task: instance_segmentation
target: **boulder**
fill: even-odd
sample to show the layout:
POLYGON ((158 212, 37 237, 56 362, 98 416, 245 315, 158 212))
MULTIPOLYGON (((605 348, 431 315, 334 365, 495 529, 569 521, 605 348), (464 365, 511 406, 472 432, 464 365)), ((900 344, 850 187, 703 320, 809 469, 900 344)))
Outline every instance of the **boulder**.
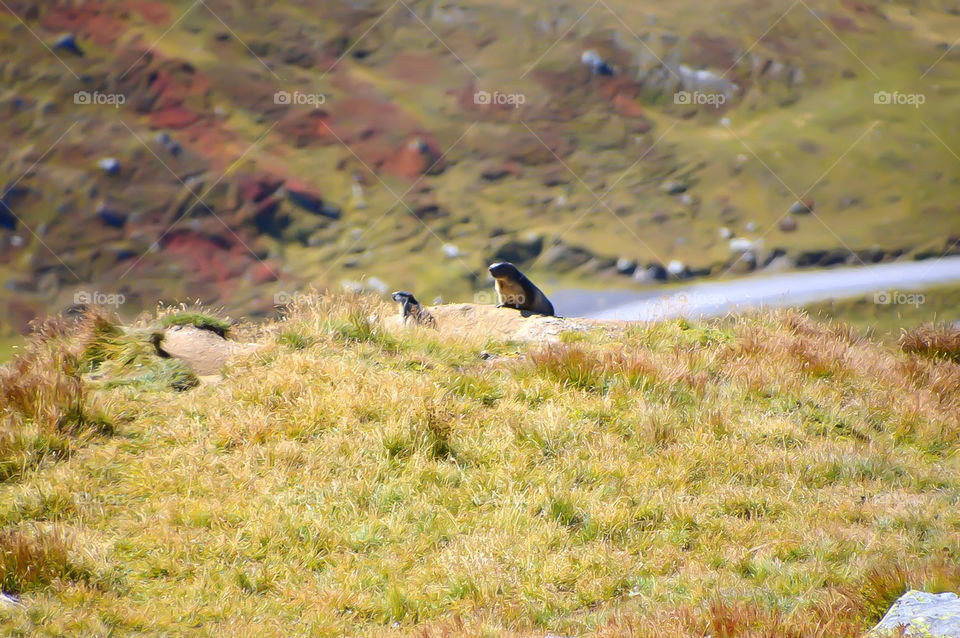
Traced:
POLYGON ((911 589, 898 599, 876 627, 869 634, 876 637, 900 636, 934 638, 960 638, 960 598, 954 593, 946 593, 934 594, 911 589))
POLYGON ((491 256, 491 261, 505 261, 517 264, 522 264, 532 260, 539 256, 543 249, 543 237, 533 234, 529 234, 523 237, 510 239, 494 244, 491 256))
POLYGON ((286 182, 285 188, 287 199, 296 206, 313 214, 320 215, 334 220, 339 219, 341 215, 341 211, 338 207, 328 204, 317 190, 293 180, 286 182))

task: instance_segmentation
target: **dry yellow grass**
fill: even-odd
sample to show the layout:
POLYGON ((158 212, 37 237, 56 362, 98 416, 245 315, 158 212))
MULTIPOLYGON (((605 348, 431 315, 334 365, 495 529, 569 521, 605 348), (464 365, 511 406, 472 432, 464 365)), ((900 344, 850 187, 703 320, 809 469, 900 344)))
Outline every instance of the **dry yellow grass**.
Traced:
POLYGON ((960 432, 960 365, 884 348, 841 326, 816 323, 794 312, 709 322, 637 325, 610 337, 599 331, 573 334, 550 346, 488 340, 416 328, 391 333, 370 317, 394 312, 367 298, 310 299, 291 309, 289 319, 269 326, 236 326, 240 338, 266 346, 225 368, 223 382, 180 393, 124 386, 96 392, 108 414, 124 416, 114 436, 90 441, 72 455, 0 484, 0 519, 7 534, 23 534, 39 525, 64 541, 70 568, 23 588, 24 609, 0 610, 0 627, 12 633, 187 633, 198 628, 215 635, 414 635, 795 636, 858 636, 905 587, 957 588, 960 551, 958 436, 960 432))

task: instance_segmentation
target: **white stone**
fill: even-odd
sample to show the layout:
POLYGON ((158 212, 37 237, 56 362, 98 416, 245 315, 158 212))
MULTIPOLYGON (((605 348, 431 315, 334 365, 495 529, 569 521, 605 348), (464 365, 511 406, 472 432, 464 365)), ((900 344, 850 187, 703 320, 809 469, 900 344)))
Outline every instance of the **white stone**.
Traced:
POLYGON ((897 600, 877 626, 872 630, 870 635, 878 637, 900 635, 896 632, 901 628, 906 628, 905 635, 911 637, 942 638, 960 638, 960 597, 953 593, 932 594, 911 589, 897 600))

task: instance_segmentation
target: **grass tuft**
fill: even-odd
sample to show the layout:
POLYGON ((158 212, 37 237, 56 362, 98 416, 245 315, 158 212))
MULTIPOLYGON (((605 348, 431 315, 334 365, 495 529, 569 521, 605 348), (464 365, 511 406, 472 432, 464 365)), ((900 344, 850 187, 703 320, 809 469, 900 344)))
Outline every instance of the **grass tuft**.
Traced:
POLYGON ((960 364, 960 327, 953 325, 939 324, 928 324, 912 330, 904 330, 899 339, 900 348, 905 352, 917 354, 931 358, 948 360, 960 364))
POLYGON ((193 326, 199 329, 207 330, 225 338, 231 330, 232 324, 229 320, 223 319, 208 313, 200 311, 180 311, 162 316, 160 321, 162 328, 168 328, 178 326, 193 326))

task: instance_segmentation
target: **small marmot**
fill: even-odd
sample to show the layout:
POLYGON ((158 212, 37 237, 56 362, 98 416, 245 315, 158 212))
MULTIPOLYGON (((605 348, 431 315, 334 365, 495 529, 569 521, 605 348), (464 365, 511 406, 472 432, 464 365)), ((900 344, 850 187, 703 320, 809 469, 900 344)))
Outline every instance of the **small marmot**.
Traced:
POLYGON ((550 316, 555 316, 554 307, 545 294, 511 263, 507 262, 500 262, 491 265, 488 270, 495 280, 495 286, 498 297, 498 307, 505 307, 550 316))
POLYGON ((405 291, 397 291, 392 294, 392 299, 401 305, 400 316, 403 323, 407 324, 412 323, 432 327, 436 327, 436 322, 433 316, 421 306, 412 293, 405 291))

